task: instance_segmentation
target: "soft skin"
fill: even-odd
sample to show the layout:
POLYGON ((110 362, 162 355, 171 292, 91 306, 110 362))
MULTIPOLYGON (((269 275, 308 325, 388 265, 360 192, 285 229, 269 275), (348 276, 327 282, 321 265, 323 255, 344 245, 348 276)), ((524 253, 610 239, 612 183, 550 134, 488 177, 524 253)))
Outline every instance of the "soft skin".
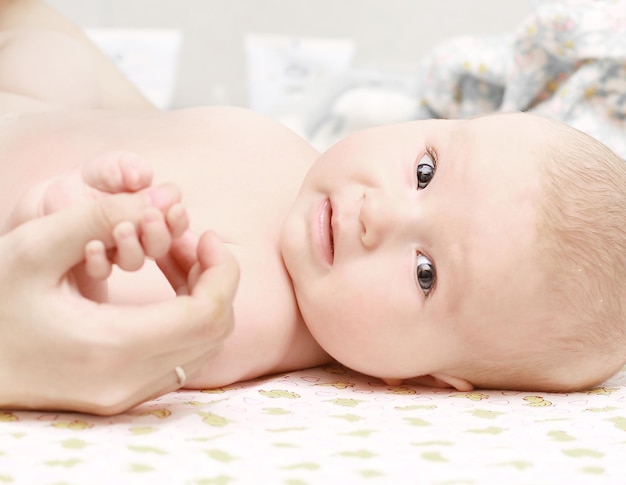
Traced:
POLYGON ((537 319, 537 309, 526 302, 537 301, 538 281, 527 277, 526 267, 532 266, 536 232, 536 204, 541 188, 538 166, 541 154, 534 149, 544 138, 542 123, 527 115, 501 115, 467 121, 431 120, 378 128, 353 135, 321 156, 310 170, 283 229, 282 249, 303 317, 317 342, 337 360, 357 370, 395 382, 425 374, 458 388, 472 388, 463 376, 462 363, 489 354, 490 358, 505 357, 510 348, 537 337, 539 329, 514 323, 537 319), (416 276, 418 266, 428 261, 435 269, 436 278, 430 292, 423 289, 416 276), (329 264, 323 211, 325 200, 331 203, 334 253, 329 264), (434 173, 428 184, 418 188, 418 166, 433 159, 434 173), (481 346, 489 342, 490 350, 481 346))

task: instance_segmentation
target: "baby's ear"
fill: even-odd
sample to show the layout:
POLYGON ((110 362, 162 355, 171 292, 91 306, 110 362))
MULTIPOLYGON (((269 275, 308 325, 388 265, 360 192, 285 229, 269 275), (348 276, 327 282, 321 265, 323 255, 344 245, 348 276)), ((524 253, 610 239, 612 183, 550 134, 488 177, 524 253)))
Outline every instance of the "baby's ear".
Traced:
POLYGON ((459 391, 464 392, 469 392, 473 390, 474 386, 467 380, 442 373, 434 373, 430 375, 440 383, 445 384, 441 387, 450 387, 454 388, 459 391))

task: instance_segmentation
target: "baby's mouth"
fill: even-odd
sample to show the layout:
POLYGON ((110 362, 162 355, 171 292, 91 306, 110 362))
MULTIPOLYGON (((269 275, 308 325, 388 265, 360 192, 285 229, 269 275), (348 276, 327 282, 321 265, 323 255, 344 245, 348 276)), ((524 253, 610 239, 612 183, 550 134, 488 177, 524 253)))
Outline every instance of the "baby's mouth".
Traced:
POLYGON ((333 222, 332 216, 333 218, 333 213, 332 202, 329 202, 329 218, 328 216, 329 224, 329 243, 330 247, 331 263, 334 262, 334 240, 333 226, 332 222, 333 222))
POLYGON ((333 225, 333 210, 330 198, 326 198, 322 203, 318 215, 317 228, 321 252, 324 260, 328 265, 332 266, 334 262, 334 253, 335 247, 333 225))

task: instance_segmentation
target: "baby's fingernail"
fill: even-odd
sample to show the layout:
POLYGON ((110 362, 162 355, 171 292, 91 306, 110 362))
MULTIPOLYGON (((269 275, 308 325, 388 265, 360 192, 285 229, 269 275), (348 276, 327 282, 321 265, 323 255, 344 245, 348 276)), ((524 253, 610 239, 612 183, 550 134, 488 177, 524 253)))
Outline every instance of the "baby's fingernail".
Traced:
POLYGON ((177 201, 178 193, 173 187, 166 185, 155 187, 149 190, 148 193, 149 200, 151 205, 161 210, 167 209, 169 207, 177 201))
POLYGON ((142 216, 144 222, 148 223, 152 223, 157 222, 161 219, 160 212, 156 208, 152 208, 145 211, 142 216))
POLYGON ((175 203, 168 211, 167 216, 173 220, 178 221, 180 221, 181 218, 186 217, 186 210, 182 203, 175 203))
POLYGON ((115 238, 123 239, 127 239, 135 236, 136 232, 133 224, 129 221, 125 221, 118 224, 114 229, 113 233, 115 238))

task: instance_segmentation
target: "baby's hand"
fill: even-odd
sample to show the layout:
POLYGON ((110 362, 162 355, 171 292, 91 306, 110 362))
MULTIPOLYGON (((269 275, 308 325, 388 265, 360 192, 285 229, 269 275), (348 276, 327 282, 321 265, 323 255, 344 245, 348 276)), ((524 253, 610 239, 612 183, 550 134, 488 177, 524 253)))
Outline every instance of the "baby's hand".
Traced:
POLYGON ((174 239, 180 236, 187 230, 189 221, 185 208, 180 203, 176 203, 165 212, 153 207, 145 210, 137 227, 132 223, 128 221, 117 224, 112 233, 114 244, 113 248, 108 249, 103 241, 97 240, 90 241, 85 247, 85 274, 90 278, 98 280, 105 280, 110 275, 114 264, 126 271, 135 271, 141 268, 146 258, 161 258, 167 255, 174 239))
MULTIPOLYGON (((137 223, 125 222, 117 224, 108 239, 89 241, 85 247, 85 260, 72 271, 75 287, 84 297, 100 302, 107 301, 106 280, 111 273, 114 264, 124 270, 135 271, 142 267, 145 258, 160 258, 167 254, 173 241, 187 230, 189 222, 187 214, 180 202, 180 193, 177 187, 170 185, 152 187, 152 169, 147 163, 134 154, 126 152, 107 152, 73 171, 44 182, 32 188, 22 197, 10 219, 7 228, 11 229, 31 219, 44 216, 90 200, 95 200, 115 194, 123 193, 144 192, 150 202, 137 223)), ((124 214, 104 214, 105 217, 125 221, 124 214)), ((132 220, 137 221, 134 214, 132 220)))
MULTIPOLYGON (((170 184, 147 189, 152 179, 151 168, 133 154, 116 152, 107 154, 82 167, 82 184, 92 196, 101 197, 106 193, 131 192, 145 189, 146 196, 150 198, 152 207, 146 208, 136 225, 127 220, 114 226, 110 240, 92 240, 85 245, 85 262, 74 270, 75 281, 81 292, 85 297, 98 301, 107 301, 107 296, 105 280, 110 276, 114 264, 124 271, 135 271, 141 268, 146 258, 158 259, 165 256, 169 251, 173 240, 180 236, 188 229, 189 223, 187 212, 181 203, 178 189, 170 184)), ((46 212, 57 210, 60 198, 48 197, 46 212)), ((56 182, 57 190, 64 183, 74 183, 69 179, 56 182)), ((75 189, 67 188, 60 193, 75 194, 75 189)), ((66 200, 61 206, 68 205, 66 200)))

